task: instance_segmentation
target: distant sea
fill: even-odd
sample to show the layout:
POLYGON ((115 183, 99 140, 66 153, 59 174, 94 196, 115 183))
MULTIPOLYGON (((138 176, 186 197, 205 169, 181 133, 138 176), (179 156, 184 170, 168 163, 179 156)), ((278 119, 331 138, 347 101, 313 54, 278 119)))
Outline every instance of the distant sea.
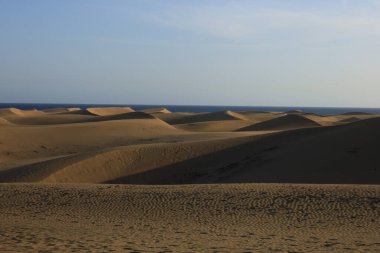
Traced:
POLYGON ((96 107, 104 107, 127 106, 131 107, 136 110, 140 110, 150 108, 164 107, 173 112, 211 112, 229 110, 237 112, 240 111, 247 111, 251 110, 256 111, 273 111, 284 112, 292 110, 301 110, 305 112, 325 115, 334 114, 340 114, 350 112, 364 112, 369 113, 380 114, 380 108, 360 108, 338 107, 292 107, 270 106, 215 106, 193 105, 144 105, 122 104, 54 104, 32 103, 0 103, 0 108, 8 108, 12 107, 20 109, 37 109, 41 110, 50 108, 65 107, 77 107, 81 108, 96 107))

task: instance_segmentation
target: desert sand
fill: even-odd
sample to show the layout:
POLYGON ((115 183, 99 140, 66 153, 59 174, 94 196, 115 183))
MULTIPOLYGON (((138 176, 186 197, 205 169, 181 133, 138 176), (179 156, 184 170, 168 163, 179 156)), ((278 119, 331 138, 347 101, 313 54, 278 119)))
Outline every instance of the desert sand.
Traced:
POLYGON ((356 112, 339 115, 318 115, 295 110, 288 112, 226 111, 205 113, 171 112, 163 107, 137 111, 127 107, 105 108, 54 108, 42 111, 11 108, 0 109, 0 252, 380 252, 380 159, 378 148, 380 137, 380 116, 363 112, 356 112))

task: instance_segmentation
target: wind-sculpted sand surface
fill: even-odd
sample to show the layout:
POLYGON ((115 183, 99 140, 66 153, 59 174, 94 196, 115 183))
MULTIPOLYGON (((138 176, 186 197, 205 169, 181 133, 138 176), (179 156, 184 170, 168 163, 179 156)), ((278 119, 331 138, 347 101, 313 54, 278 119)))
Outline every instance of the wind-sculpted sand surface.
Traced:
POLYGON ((339 115, 319 115, 295 110, 287 112, 226 111, 207 113, 171 112, 164 108, 155 108, 138 111, 128 107, 106 108, 53 108, 42 111, 11 108, 0 110, 0 252, 380 252, 380 160, 379 156, 380 122, 378 115, 356 112, 339 115))
POLYGON ((0 214, 1 218, 0 247, 2 252, 36 252, 40 250, 44 252, 178 252, 375 252, 380 251, 380 186, 255 184, 156 186, 86 185, 3 184, 0 188, 0 214))

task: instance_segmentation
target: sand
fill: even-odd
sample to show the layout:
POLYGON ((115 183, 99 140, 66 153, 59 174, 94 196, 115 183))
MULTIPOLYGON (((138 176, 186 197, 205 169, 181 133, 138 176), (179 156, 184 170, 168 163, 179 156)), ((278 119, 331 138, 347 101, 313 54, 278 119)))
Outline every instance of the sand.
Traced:
POLYGON ((2 184, 0 188, 0 220, 1 226, 0 239, 2 252, 35 252, 39 250, 58 252, 229 252, 378 252, 380 248, 380 190, 380 186, 251 184, 160 186, 87 185, 27 184, 2 184))
POLYGON ((207 113, 173 113, 163 108, 154 108, 136 112, 130 108, 54 108, 42 111, 11 108, 0 109, 0 252, 351 252, 380 252, 380 159, 378 153, 378 141, 380 137, 380 116, 361 112, 339 115, 320 115, 301 112, 259 112, 255 111, 237 112, 226 111, 207 113))

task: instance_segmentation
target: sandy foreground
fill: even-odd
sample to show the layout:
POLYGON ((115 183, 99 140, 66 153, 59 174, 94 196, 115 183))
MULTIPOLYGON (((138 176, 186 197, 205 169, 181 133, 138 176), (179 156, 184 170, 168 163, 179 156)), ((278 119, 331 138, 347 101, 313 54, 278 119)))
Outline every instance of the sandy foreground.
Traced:
POLYGON ((130 108, 56 108, 43 111, 33 110, 26 111, 13 108, 0 109, 0 252, 380 252, 380 158, 378 149, 380 137, 380 117, 359 112, 328 116, 299 112, 255 112, 173 113, 164 108, 154 108, 137 112, 130 108))
POLYGON ((380 187, 376 186, 255 184, 153 186, 97 185, 51 185, 29 184, 2 184, 0 201, 1 225, 0 236, 2 252, 19 252, 43 250, 57 252, 74 252, 79 251, 98 252, 265 252, 380 252, 380 187))

